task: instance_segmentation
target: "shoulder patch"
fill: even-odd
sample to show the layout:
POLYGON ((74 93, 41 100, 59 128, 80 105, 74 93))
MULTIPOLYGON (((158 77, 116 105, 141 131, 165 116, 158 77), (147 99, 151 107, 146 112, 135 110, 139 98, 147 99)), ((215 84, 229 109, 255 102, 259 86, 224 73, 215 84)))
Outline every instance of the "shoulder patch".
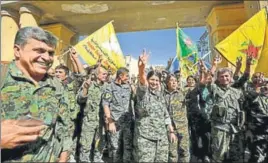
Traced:
POLYGON ((106 100, 108 100, 112 98, 112 97, 111 93, 107 93, 109 92, 105 93, 104 94, 103 98, 106 100))

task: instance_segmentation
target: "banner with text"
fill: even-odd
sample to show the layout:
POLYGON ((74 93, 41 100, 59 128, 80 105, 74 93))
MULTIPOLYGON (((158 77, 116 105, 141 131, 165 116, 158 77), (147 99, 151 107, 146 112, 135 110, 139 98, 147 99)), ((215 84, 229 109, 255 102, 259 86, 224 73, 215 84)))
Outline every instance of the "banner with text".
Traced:
POLYGON ((113 75, 115 73, 117 69, 121 67, 125 67, 125 60, 123 54, 116 36, 114 28, 112 22, 110 22, 104 26, 83 40, 78 43, 75 47, 76 50, 80 55, 85 62, 90 65, 95 65, 100 58, 102 58, 102 62, 101 63, 103 67, 108 68, 112 71, 113 75))

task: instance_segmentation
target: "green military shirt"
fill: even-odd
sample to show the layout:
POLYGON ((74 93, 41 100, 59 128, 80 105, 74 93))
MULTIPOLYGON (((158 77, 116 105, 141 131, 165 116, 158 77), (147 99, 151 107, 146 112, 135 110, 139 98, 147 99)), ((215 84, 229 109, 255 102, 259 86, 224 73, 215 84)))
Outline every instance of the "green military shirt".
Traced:
MULTIPOLYGON (((222 87, 215 84, 212 84, 207 86, 210 95, 213 102, 213 106, 211 116, 213 127, 229 132, 236 133, 243 124, 244 122, 243 116, 243 112, 241 109, 241 105, 244 100, 243 92, 230 86, 226 87, 222 87)), ((201 90, 201 96, 203 93, 204 89, 203 85, 200 85, 201 90)))
POLYGON ((88 89, 88 95, 83 97, 82 90, 78 92, 78 94, 77 99, 80 104, 86 103, 86 105, 84 109, 83 123, 82 128, 81 138, 80 143, 85 147, 90 148, 92 142, 90 141, 92 140, 88 140, 88 130, 90 131, 95 129, 99 127, 101 121, 102 122, 103 122, 103 117, 104 115, 101 109, 102 108, 101 103, 102 94, 105 89, 107 85, 106 83, 102 84, 98 84, 96 81, 92 81, 92 82, 89 88, 88 89))
POLYGON ((181 91, 177 90, 170 92, 167 90, 165 90, 165 93, 164 93, 167 104, 168 111, 171 118, 174 129, 175 129, 178 131, 182 130, 186 130, 188 133, 188 125, 187 112, 185 102, 185 96, 181 91))
POLYGON ((268 134, 268 97, 260 93, 256 93, 255 91, 251 91, 247 93, 245 99, 245 109, 247 113, 247 128, 252 131, 252 133, 259 135, 262 134, 260 135, 268 134))
POLYGON ((66 110, 61 112, 61 114, 62 120, 65 126, 67 126, 68 130, 64 134, 65 139, 63 141, 63 150, 66 151, 74 152, 75 146, 76 145, 74 137, 75 133, 75 121, 77 117, 80 110, 80 106, 78 104, 76 100, 76 90, 75 81, 72 81, 72 82, 65 84, 64 85, 64 94, 62 94, 64 102, 68 104, 68 107, 66 107, 66 110))
POLYGON ((37 84, 39 86, 35 86, 17 67, 13 61, 9 66, 5 79, 1 88, 1 116, 2 120, 7 119, 18 119, 22 118, 26 116, 30 116, 37 119, 43 120, 46 125, 48 126, 44 133, 44 135, 34 142, 18 147, 14 149, 5 149, 1 150, 2 161, 17 161, 22 162, 29 161, 34 162, 38 161, 42 162, 57 161, 58 158, 62 150, 62 141, 64 138, 62 134, 66 129, 64 125, 59 121, 60 117, 59 114, 65 110, 65 107, 69 105, 63 101, 61 97, 62 91, 63 90, 59 81, 48 77, 47 76, 37 84))

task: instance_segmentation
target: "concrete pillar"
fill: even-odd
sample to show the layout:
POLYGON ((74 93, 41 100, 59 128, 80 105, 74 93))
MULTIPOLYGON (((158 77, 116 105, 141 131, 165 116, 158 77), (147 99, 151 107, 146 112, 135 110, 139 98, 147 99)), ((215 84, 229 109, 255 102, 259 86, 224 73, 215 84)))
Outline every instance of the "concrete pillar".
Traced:
POLYGON ((14 51, 13 51, 15 36, 19 28, 18 23, 19 15, 17 11, 9 9, 1 9, 1 18, 2 16, 1 23, 1 63, 4 63, 12 61, 14 58, 14 51))
MULTIPOLYGON (((210 47, 212 51, 212 57, 213 57, 218 54, 220 54, 215 50, 214 49, 215 45, 227 37, 241 25, 248 20, 247 19, 247 18, 243 2, 238 4, 234 4, 228 5, 217 6, 213 8, 208 16, 206 21, 208 30, 209 31, 210 47)), ((232 67, 224 57, 222 61, 222 63, 218 65, 220 66, 218 67, 232 67)))
POLYGON ((19 14, 20 12, 20 24, 19 22, 20 28, 22 28, 28 26, 37 26, 39 25, 39 21, 41 17, 42 13, 43 12, 39 9, 33 6, 28 4, 25 4, 21 6, 20 9, 19 14))
POLYGON ((65 64, 65 65, 71 69, 71 63, 69 57, 69 55, 67 54, 62 57, 59 57, 59 55, 63 54, 67 49, 68 51, 68 46, 77 44, 78 39, 78 35, 69 28, 62 24, 58 23, 59 24, 54 24, 42 26, 41 27, 46 30, 49 31, 58 37, 59 41, 56 51, 56 55, 54 59, 54 61, 53 68, 61 63, 65 64))

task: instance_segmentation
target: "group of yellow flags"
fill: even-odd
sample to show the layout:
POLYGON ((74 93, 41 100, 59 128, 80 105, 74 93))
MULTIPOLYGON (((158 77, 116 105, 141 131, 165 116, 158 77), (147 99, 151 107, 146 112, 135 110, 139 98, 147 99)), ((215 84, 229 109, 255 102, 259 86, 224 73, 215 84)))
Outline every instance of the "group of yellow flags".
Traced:
MULTIPOLYGON (((235 65, 238 57, 242 57, 242 63, 244 63, 249 54, 253 59, 251 74, 255 72, 263 72, 267 78, 268 74, 268 53, 268 38, 267 13, 266 9, 262 9, 236 30, 225 39, 216 45, 215 48, 218 52, 232 64, 235 65)), ((120 67, 125 66, 124 56, 121 49, 116 36, 112 22, 110 22, 77 44, 75 48, 87 64, 92 65, 96 64, 101 57, 103 66, 110 69, 113 73, 120 67)), ((193 66, 197 61, 197 50, 195 45, 191 41, 189 37, 177 26, 177 56, 180 62, 180 65, 183 77, 194 74, 197 70, 197 66, 193 66)), ((245 70, 245 64, 242 64, 241 72, 245 70)))

